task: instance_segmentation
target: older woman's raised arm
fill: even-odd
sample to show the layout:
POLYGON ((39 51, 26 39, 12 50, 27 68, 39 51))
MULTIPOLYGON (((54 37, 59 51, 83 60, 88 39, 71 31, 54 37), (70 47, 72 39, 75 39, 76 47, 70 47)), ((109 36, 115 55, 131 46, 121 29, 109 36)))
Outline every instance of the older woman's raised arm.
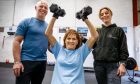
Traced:
POLYGON ((89 21, 87 16, 91 14, 92 12, 92 8, 89 6, 84 7, 83 9, 76 13, 76 18, 78 19, 82 19, 86 24, 87 25, 90 32, 91 36, 87 41, 87 44, 89 48, 92 48, 93 44, 94 44, 98 37, 98 33, 92 23, 89 21))
POLYGON ((87 19, 84 20, 84 21, 88 27, 88 28, 90 32, 91 36, 87 41, 88 47, 91 48, 92 48, 92 47, 97 39, 98 37, 98 33, 92 23, 87 19))
POLYGON ((51 46, 53 46, 55 44, 56 40, 52 33, 53 33, 53 30, 54 24, 56 20, 56 18, 54 17, 52 17, 50 23, 49 23, 47 28, 45 32, 45 36, 46 35, 51 46))

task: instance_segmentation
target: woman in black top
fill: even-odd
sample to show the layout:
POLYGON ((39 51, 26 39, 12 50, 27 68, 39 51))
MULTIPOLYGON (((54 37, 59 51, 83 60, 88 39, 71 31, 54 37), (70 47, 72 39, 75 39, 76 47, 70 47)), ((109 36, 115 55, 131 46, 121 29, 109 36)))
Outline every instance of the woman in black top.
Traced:
POLYGON ((103 7, 105 8, 100 9, 99 13, 99 17, 102 21, 104 24, 103 23, 102 28, 98 29, 97 30, 99 34, 98 40, 96 41, 96 45, 94 45, 94 49, 92 53, 93 53, 94 57, 94 68, 96 77, 98 84, 121 84, 121 76, 125 75, 126 70, 125 69, 125 63, 129 55, 127 47, 127 43, 126 36, 122 28, 121 27, 117 27, 117 25, 111 23, 112 15, 113 15, 111 10, 107 7, 103 7))

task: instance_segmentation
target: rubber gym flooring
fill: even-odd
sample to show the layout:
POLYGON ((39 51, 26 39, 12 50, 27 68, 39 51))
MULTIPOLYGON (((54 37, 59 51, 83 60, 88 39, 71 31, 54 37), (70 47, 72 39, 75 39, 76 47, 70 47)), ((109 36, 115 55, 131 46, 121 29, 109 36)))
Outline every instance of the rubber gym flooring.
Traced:
MULTIPOLYGON (((10 64, 0 63, 0 84, 15 84, 15 79, 12 69, 12 64, 10 64)), ((134 71, 134 73, 139 74, 135 76, 134 77, 134 81, 137 81, 137 83, 135 83, 129 80, 128 78, 131 77, 132 79, 133 76, 133 71, 131 70, 132 71, 129 70, 127 74, 126 72, 126 75, 122 77, 122 83, 120 84, 140 84, 140 71, 134 71), (129 76, 128 74, 129 72, 129 76)), ((85 76, 86 84, 97 84, 97 83, 94 72, 92 71, 85 71, 85 76)), ((47 68, 45 76, 42 84, 51 84, 52 73, 53 71, 53 66, 47 66, 47 68)))

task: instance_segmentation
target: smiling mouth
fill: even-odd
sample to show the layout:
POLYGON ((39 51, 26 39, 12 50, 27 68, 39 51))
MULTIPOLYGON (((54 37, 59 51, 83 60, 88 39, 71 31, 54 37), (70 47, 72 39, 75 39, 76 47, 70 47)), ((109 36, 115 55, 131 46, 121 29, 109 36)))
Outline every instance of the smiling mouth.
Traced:
POLYGON ((43 14, 47 14, 45 12, 41 12, 43 14))

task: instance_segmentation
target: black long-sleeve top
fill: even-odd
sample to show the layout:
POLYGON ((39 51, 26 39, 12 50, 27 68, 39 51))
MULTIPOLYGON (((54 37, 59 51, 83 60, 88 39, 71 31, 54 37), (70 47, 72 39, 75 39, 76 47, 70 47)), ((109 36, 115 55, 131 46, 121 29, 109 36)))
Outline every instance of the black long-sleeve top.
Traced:
POLYGON ((95 47, 93 51, 92 52, 94 56, 94 60, 96 61, 105 62, 125 62, 127 59, 129 55, 127 45, 127 39, 125 33, 121 27, 117 27, 117 25, 115 24, 113 24, 111 25, 107 27, 106 27, 103 25, 102 24, 102 28, 97 29, 98 33, 99 33, 99 37, 94 46, 95 47))

